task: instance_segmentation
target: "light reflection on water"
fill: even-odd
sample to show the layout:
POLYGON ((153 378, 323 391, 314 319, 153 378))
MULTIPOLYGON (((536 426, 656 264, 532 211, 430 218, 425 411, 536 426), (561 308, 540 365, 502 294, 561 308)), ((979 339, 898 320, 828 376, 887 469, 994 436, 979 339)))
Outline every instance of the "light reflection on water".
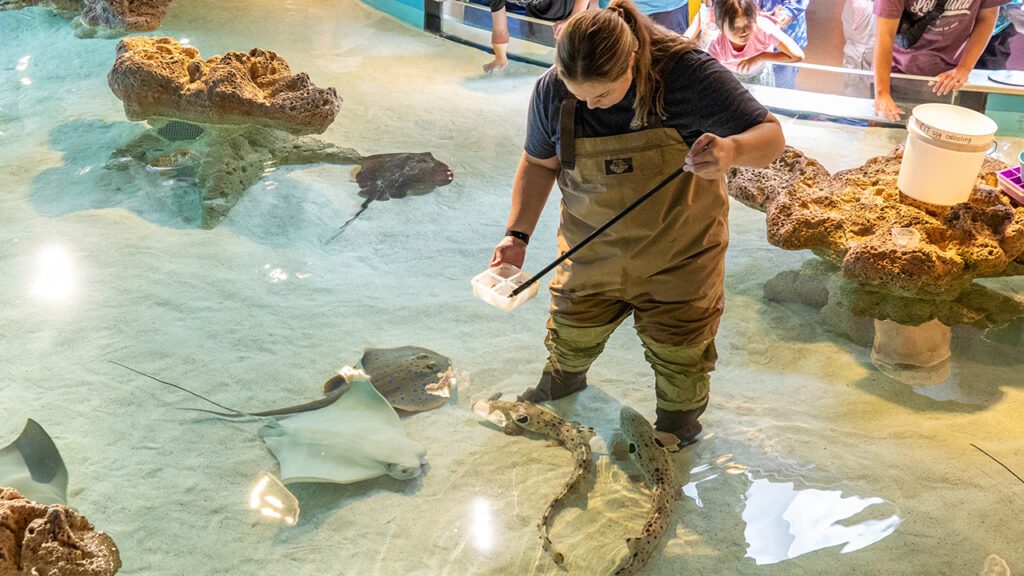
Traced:
POLYGON ((701 508, 706 507, 700 492, 713 489, 712 484, 726 480, 722 473, 742 476, 749 485, 739 498, 743 502, 741 517, 745 524, 744 535, 747 545, 746 557, 753 559, 757 565, 775 564, 815 551, 842 545, 841 554, 857 551, 880 541, 893 533, 903 520, 894 511, 894 505, 878 497, 843 496, 842 491, 797 486, 797 482, 757 477, 758 472, 736 463, 729 456, 724 466, 700 465, 690 471, 690 481, 681 490, 701 508), (862 514, 862 519, 853 520, 862 514))
POLYGON ((844 544, 839 553, 847 553, 862 549, 892 534, 902 521, 896 513, 881 519, 870 519, 855 523, 848 520, 875 505, 884 503, 884 499, 873 497, 843 496, 840 490, 797 489, 793 482, 773 482, 766 479, 755 479, 748 473, 751 483, 744 497, 745 505, 742 517, 746 523, 747 557, 753 558, 758 565, 778 563, 813 551, 844 544))
POLYGON ((64 302, 70 300, 76 290, 76 279, 75 268, 68 250, 58 245, 51 245, 43 248, 37 256, 36 273, 32 282, 31 291, 33 295, 42 300, 54 302, 64 302))

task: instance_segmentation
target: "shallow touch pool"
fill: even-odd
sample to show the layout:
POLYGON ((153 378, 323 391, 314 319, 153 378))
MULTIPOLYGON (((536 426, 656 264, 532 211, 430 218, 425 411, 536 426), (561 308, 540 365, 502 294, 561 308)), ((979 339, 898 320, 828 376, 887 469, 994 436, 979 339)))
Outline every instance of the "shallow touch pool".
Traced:
MULTIPOLYGON (((473 299, 468 280, 485 266, 505 222, 511 178, 520 153, 528 93, 540 69, 514 64, 500 77, 481 78, 482 53, 424 35, 354 1, 213 3, 175 0, 158 34, 188 39, 205 56, 260 46, 277 51, 321 86, 336 86, 346 102, 323 139, 367 153, 429 151, 454 169, 454 184, 428 195, 375 205, 326 249, 320 243, 361 204, 345 166, 281 167, 252 188, 216 230, 197 229, 187 193, 155 175, 103 170, 111 151, 140 132, 105 85, 116 41, 75 39, 66 22, 39 8, 0 12, 0 399, 0 437, 5 444, 31 416, 53 435, 71 472, 70 503, 119 543, 126 574, 561 574, 540 549, 535 522, 568 473, 571 456, 536 439, 504 436, 471 413, 470 400, 531 386, 543 363, 544 297, 506 314, 473 299), (429 468, 410 483, 386 478, 346 486, 314 485, 296 488, 303 515, 292 529, 266 524, 247 508, 247 497, 262 469, 277 469, 251 422, 226 422, 178 410, 193 400, 110 364, 112 359, 194 389, 230 406, 259 409, 311 400, 339 366, 357 361, 364 347, 424 345, 451 357, 460 373, 459 386, 448 406, 404 419, 408 435, 428 446, 429 468)), ((675 458, 688 495, 677 506, 674 532, 644 574, 977 574, 994 553, 1015 573, 1024 573, 1023 485, 971 444, 982 448, 1019 473, 1024 469, 1023 401, 1019 346, 983 340, 979 331, 955 330, 951 379, 935 389, 914 389, 873 369, 868 351, 824 330, 810 308, 766 302, 761 287, 780 271, 798 268, 809 255, 782 251, 766 244, 763 214, 734 203, 725 314, 704 440, 675 458)), ((610 570, 643 519, 646 496, 602 450, 588 510, 568 509, 554 524, 572 574, 601 574, 610 570)), ((555 406, 561 415, 593 425, 610 444, 622 403, 653 415, 652 379, 635 335, 623 327, 592 370, 592 388, 555 406)), ((903 132, 786 121, 787 140, 836 171, 891 149, 903 132)), ((555 198, 532 242, 526 269, 537 269, 554 256, 555 198)), ((1024 288, 1020 278, 984 282, 1011 296, 1024 288)), ((1007 159, 1021 147, 1011 141, 1003 149, 1007 159)))

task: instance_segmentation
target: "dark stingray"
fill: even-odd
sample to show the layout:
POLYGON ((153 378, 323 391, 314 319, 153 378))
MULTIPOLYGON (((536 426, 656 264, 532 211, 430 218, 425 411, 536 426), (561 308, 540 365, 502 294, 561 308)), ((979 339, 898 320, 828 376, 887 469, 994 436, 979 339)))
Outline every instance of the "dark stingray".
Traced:
POLYGON ((356 180, 360 187, 360 195, 366 198, 358 212, 341 226, 334 236, 327 240, 325 245, 338 237, 348 225, 364 212, 373 201, 383 201, 393 198, 402 198, 408 195, 426 194, 438 187, 451 183, 453 176, 451 169, 445 164, 439 161, 429 152, 422 153, 397 153, 374 155, 365 157, 355 173, 356 180))
POLYGON ((47 505, 56 504, 65 504, 67 499, 68 472, 56 446, 40 424, 29 418, 20 434, 10 445, 0 448, 0 486, 13 487, 28 499, 47 505))
MULTIPOLYGON (((389 349, 366 349, 359 365, 369 376, 374 387, 394 408, 407 412, 417 412, 439 407, 447 401, 454 379, 450 359, 429 349, 413 346, 406 346, 389 349)), ((110 362, 151 379, 183 391, 226 410, 222 412, 200 409, 193 410, 230 418, 280 416, 315 410, 332 404, 348 391, 350 387, 343 376, 335 376, 326 381, 323 388, 325 396, 314 401, 292 406, 258 412, 246 412, 225 406, 183 387, 160 379, 115 361, 110 362)))

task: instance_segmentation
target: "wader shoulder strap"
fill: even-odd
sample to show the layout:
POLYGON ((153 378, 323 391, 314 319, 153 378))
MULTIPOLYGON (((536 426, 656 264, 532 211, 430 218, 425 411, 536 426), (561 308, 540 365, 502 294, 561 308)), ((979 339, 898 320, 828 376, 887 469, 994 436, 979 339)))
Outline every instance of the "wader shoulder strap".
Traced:
POLYGON ((562 102, 560 110, 560 161, 562 169, 571 170, 575 167, 575 140, 582 136, 582 127, 577 116, 579 112, 578 101, 571 93, 567 93, 562 102))

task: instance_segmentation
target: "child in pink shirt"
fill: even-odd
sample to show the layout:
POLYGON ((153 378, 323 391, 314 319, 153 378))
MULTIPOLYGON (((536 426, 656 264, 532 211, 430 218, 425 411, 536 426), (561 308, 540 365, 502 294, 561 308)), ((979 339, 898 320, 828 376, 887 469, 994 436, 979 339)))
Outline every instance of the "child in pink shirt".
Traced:
POLYGON ((708 53, 736 75, 742 82, 766 85, 774 85, 774 76, 771 66, 765 65, 771 62, 789 63, 803 61, 804 54, 798 45, 776 25, 774 21, 761 13, 755 0, 716 0, 714 5, 715 21, 722 31, 708 46, 708 53), (777 47, 779 51, 771 51, 777 47))

